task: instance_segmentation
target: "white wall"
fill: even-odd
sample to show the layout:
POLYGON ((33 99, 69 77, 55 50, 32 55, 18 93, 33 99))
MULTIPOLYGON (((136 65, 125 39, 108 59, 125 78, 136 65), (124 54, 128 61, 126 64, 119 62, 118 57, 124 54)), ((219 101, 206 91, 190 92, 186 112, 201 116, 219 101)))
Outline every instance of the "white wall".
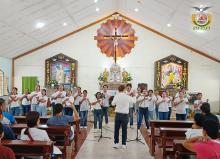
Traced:
MULTIPOLYGON (((171 54, 173 54, 189 62, 189 91, 199 91, 204 92, 204 98, 210 100, 214 111, 218 111, 219 107, 220 70, 220 65, 204 57, 194 53, 187 49, 182 47, 147 30, 134 24, 133 24, 138 40, 135 47, 130 54, 118 62, 122 68, 125 67, 131 74, 133 78, 133 86, 140 82, 145 82, 149 84, 149 88, 154 88, 154 62, 171 54)), ((87 89, 91 97, 98 89, 98 82, 97 78, 100 72, 102 72, 105 67, 110 67, 113 60, 102 54, 96 44, 94 37, 96 34, 96 30, 100 27, 100 23, 91 27, 47 47, 39 50, 29 55, 23 57, 15 61, 15 85, 21 90, 21 76, 38 76, 40 84, 44 86, 44 67, 45 59, 55 55, 59 53, 63 53, 77 60, 78 60, 78 83, 83 89, 87 89)))
POLYGON ((7 58, 0 57, 0 69, 5 73, 3 74, 9 78, 9 90, 11 90, 11 86, 12 82, 11 84, 12 78, 12 60, 7 58))

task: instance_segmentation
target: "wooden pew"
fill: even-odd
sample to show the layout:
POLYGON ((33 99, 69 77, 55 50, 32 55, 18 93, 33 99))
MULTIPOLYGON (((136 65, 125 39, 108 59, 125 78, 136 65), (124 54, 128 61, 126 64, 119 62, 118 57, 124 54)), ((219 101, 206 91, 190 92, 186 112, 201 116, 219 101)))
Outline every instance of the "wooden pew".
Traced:
POLYGON ((193 121, 184 121, 168 120, 150 120, 151 131, 150 146, 150 151, 151 155, 154 155, 155 151, 156 142, 156 138, 160 138, 160 136, 159 129, 157 128, 163 127, 184 128, 191 128, 193 123, 193 121))
MULTIPOLYGON (((80 119, 76 119, 78 120, 74 120, 73 124, 75 125, 74 138, 75 145, 74 149, 77 153, 78 149, 79 136, 80 128, 80 119)), ((26 124, 26 117, 24 116, 15 116, 15 120, 16 120, 18 124, 26 124)), ((46 124, 48 119, 51 117, 40 117, 40 124, 46 124)))
POLYGON ((53 151, 53 142, 39 141, 30 141, 12 140, 3 140, 2 139, 1 144, 12 149, 17 157, 26 156, 43 156, 44 159, 50 159, 53 151))
MULTIPOLYGON (((54 138, 55 142, 56 141, 55 145, 59 146, 63 146, 63 154, 65 159, 66 153, 66 147, 71 145, 71 143, 69 139, 70 137, 70 126, 51 126, 43 125, 39 125, 39 127, 37 128, 41 129, 46 130, 49 136, 53 138, 54 138)), ((15 124, 11 126, 12 129, 16 135, 20 135, 22 129, 26 128, 28 126, 25 124, 15 124)))
POLYGON ((190 151, 186 149, 183 145, 184 140, 174 140, 173 143, 173 147, 175 154, 175 159, 181 159, 184 157, 182 156, 196 155, 195 153, 190 151))
MULTIPOLYGON (((14 117, 18 124, 26 124, 26 117, 24 116, 14 116, 14 117)), ((51 117, 40 117, 40 124, 46 124, 48 119, 51 117)))
POLYGON ((185 132, 186 132, 188 128, 167 128, 161 127, 160 130, 160 135, 162 139, 162 146, 163 154, 163 158, 166 158, 167 153, 169 152, 173 153, 173 145, 173 143, 171 147, 172 149, 172 150, 167 151, 167 141, 173 141, 175 139, 185 139, 185 132))

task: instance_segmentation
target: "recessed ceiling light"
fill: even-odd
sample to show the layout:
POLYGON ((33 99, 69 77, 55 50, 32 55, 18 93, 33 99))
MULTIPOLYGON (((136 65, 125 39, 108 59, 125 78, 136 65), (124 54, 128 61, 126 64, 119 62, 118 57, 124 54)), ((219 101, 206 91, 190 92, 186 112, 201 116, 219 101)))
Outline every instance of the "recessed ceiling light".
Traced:
POLYGON ((96 10, 97 12, 100 11, 100 8, 97 7, 96 10))
POLYGON ((45 25, 45 23, 41 22, 39 22, 36 24, 36 28, 39 29, 44 27, 45 25))
POLYGON ((135 8, 134 11, 137 12, 140 10, 137 8, 135 8))
POLYGON ((98 1, 99 0, 94 0, 94 3, 97 3, 98 1))
POLYGON ((64 21, 63 26, 67 26, 67 23, 65 22, 64 21))
POLYGON ((168 27, 172 27, 172 24, 168 23, 167 26, 168 27))

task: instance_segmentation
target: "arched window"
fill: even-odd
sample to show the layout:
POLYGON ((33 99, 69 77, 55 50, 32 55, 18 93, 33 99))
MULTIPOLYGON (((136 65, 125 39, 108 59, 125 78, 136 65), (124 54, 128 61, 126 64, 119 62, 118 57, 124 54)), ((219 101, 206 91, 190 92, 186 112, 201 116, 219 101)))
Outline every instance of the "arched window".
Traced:
POLYGON ((6 77, 5 78, 4 73, 1 69, 0 71, 0 96, 8 95, 8 77, 6 77))

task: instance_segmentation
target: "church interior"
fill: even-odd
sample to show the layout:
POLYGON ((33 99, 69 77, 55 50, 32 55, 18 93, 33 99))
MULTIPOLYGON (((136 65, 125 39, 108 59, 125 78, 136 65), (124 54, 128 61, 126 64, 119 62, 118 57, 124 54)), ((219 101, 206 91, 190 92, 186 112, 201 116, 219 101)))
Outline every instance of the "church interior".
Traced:
POLYGON ((220 45, 220 1, 215 0, 97 0, 0 0, 0 159, 32 159, 99 159, 103 158, 108 159, 193 159, 220 159, 220 45))

